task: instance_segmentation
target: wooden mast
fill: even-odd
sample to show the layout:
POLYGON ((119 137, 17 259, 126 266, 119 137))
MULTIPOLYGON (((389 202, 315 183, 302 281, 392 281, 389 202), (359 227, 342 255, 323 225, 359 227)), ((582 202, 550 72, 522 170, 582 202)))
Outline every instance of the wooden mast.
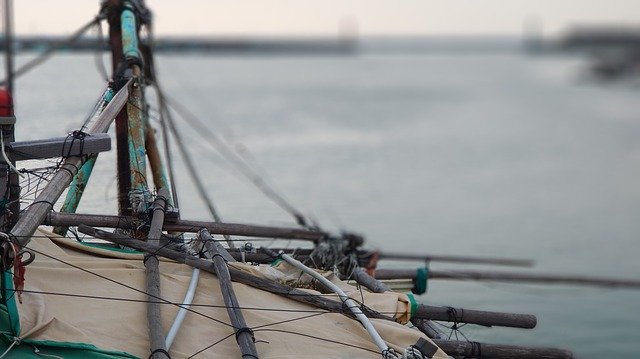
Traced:
MULTIPOLYGON (((117 165, 118 203, 118 213, 121 215, 131 215, 130 205, 128 194, 131 187, 131 179, 129 173, 128 129, 128 114, 126 108, 121 110, 115 118, 116 128, 115 135, 116 139, 117 165)), ((122 4, 122 0, 109 0, 103 4, 111 9, 108 13, 109 33, 109 37, 112 59, 112 78, 115 83, 119 65, 123 61, 122 40, 122 33, 121 26, 120 11, 122 4)))

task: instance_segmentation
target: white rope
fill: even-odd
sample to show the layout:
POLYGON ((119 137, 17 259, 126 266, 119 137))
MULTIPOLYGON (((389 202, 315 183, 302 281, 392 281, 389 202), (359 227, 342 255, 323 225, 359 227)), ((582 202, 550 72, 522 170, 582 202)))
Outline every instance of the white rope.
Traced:
POLYGON ((380 350, 384 358, 396 358, 395 352, 387 345, 373 326, 370 320, 361 310, 357 303, 353 300, 339 287, 317 272, 286 254, 281 251, 279 254, 283 260, 301 270, 314 278, 330 289, 339 296, 340 299, 350 310, 362 324, 368 332, 374 342, 380 350))
POLYGON ((10 346, 0 355, 0 359, 4 358, 13 347, 20 342, 20 338, 16 337, 14 337, 14 340, 10 346))
POLYGON ((4 132, 0 131, 0 147, 3 158, 10 168, 22 178, 24 178, 24 174, 20 173, 17 169, 11 162, 8 157, 5 151, 5 146, 3 137, 3 133, 4 132))
POLYGON ((169 350, 176 336, 187 313, 188 308, 189 309, 194 297, 200 273, 200 269, 194 268, 192 274, 191 280, 186 294, 183 301, 183 304, 180 305, 180 309, 166 337, 165 342, 166 349, 169 350))

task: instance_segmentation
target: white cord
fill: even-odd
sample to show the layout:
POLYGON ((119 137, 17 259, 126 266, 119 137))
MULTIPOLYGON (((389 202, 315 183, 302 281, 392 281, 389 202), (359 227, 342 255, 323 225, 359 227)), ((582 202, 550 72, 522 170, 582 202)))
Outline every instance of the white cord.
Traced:
POLYGON ((192 275, 190 283, 182 305, 180 305, 180 309, 166 337, 165 342, 165 347, 169 350, 178 332, 190 306, 193 300, 195 293, 200 273, 200 269, 194 268, 192 272, 192 275))
POLYGON ((0 147, 3 158, 10 168, 22 178, 24 178, 24 175, 18 171, 16 167, 12 164, 7 155, 5 151, 5 147, 2 130, 1 132, 0 130, 0 147))
POLYGON ((396 358, 395 352, 387 345, 373 326, 368 317, 363 313, 358 305, 339 287, 317 272, 286 254, 280 251, 279 255, 283 260, 301 270, 315 279, 319 281, 325 286, 329 288, 338 295, 340 299, 351 311, 354 315, 362 324, 368 332, 374 342, 380 350, 384 358, 396 358))
MULTIPOLYGON (((15 337, 14 340, 10 346, 0 355, 0 359, 4 358, 7 354, 14 346, 20 342, 20 339, 17 337, 15 337)), ((1 134, 1 130, 0 132, 1 134)))

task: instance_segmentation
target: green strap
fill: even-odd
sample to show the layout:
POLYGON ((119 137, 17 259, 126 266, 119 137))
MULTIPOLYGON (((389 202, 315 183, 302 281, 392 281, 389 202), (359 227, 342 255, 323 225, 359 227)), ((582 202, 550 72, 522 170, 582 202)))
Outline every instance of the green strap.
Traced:
POLYGON ((427 289, 428 271, 428 267, 421 267, 416 270, 416 276, 414 280, 414 286, 411 291, 416 294, 420 295, 426 293, 427 289))
POLYGON ((407 293, 407 296, 409 300, 410 304, 410 318, 414 318, 413 317, 417 311, 419 306, 419 304, 415 298, 414 294, 412 293, 407 293))

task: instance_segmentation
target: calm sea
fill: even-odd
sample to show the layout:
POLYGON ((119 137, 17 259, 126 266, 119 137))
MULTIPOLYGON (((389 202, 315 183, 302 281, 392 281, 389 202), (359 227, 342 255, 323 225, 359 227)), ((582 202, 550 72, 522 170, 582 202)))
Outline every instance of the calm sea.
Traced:
MULTIPOLYGON (((327 229, 356 231, 365 235, 370 246, 402 252, 531 258, 537 261, 536 272, 632 278, 640 278, 640 87, 630 81, 608 84, 592 81, 584 70, 588 64, 583 58, 556 55, 534 56, 510 47, 496 51, 424 51, 368 50, 354 56, 241 56, 163 55, 158 60, 158 73, 167 92, 207 123, 210 128, 236 148, 295 205, 327 229)), ((640 292, 590 288, 430 281, 424 303, 537 314, 540 323, 535 330, 466 327, 463 331, 473 341, 567 347, 583 358, 637 358, 640 354, 640 292)), ((61 54, 17 82, 17 138, 29 139, 63 135, 79 126, 104 86, 94 63, 94 55, 61 54)), ((291 219, 211 151, 210 141, 180 121, 181 130, 224 220, 279 225, 291 225, 291 219)), ((115 172, 113 152, 101 157, 81 212, 115 213, 115 172)), ((182 217, 193 219, 209 218, 181 164, 177 164, 182 217)), ((421 263, 391 263, 387 266, 418 267, 421 263)), ((435 263, 432 268, 462 268, 435 263)), ((21 55, 19 63, 33 55, 21 55)))

